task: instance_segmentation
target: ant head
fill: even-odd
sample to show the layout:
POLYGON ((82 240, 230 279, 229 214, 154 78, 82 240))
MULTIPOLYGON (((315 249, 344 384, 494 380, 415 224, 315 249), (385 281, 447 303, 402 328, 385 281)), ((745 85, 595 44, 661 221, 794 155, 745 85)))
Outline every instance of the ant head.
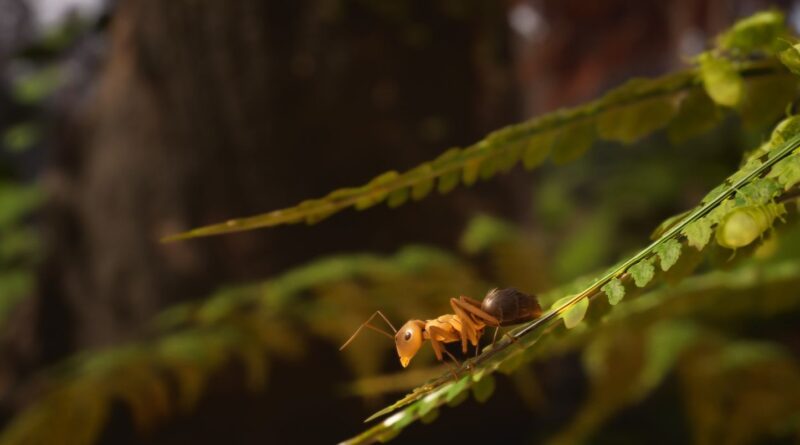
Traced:
POLYGON ((419 320, 411 320, 406 323, 399 329, 395 335, 395 341, 397 350, 402 367, 407 367, 411 359, 416 355, 423 343, 423 334, 422 330, 424 323, 419 320))

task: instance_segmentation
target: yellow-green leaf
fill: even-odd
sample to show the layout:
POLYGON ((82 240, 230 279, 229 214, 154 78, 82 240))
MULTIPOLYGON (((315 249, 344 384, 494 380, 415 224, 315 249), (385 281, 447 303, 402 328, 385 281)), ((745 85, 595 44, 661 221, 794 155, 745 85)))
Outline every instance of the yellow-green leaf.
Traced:
POLYGON ((655 248, 655 251, 659 258, 662 271, 668 271, 677 261, 681 253, 681 245, 676 239, 669 239, 655 248))
POLYGON ((524 151, 523 158, 523 164, 526 169, 532 169, 542 164, 547 157, 551 152, 552 146, 556 135, 556 131, 548 131, 537 134, 530 138, 524 151))
POLYGON ((472 385, 472 392, 474 397, 479 403, 483 403, 489 399, 493 393, 495 389, 495 378, 491 375, 486 375, 478 381, 472 385))
POLYGON ((473 184, 477 181, 478 175, 481 168, 482 158, 474 158, 476 159, 471 159, 464 164, 462 175, 462 180, 465 185, 469 186, 473 184))
POLYGON ((618 278, 614 278, 604 285, 601 289, 606 295, 608 298, 609 304, 615 305, 621 301, 625 294, 625 289, 622 283, 618 278))
POLYGON ((432 167, 441 171, 446 171, 438 178, 438 189, 439 193, 444 194, 454 189, 459 183, 461 179, 461 168, 454 168, 454 166, 458 161, 462 151, 460 148, 451 148, 431 162, 432 167))
POLYGON ((642 260, 630 267, 628 271, 631 275, 637 287, 644 287, 652 280, 655 270, 650 260, 642 260))
POLYGON ((585 119, 576 123, 567 126, 561 129, 556 137, 552 146, 552 155, 553 161, 557 164, 563 164, 575 160, 585 153, 591 146, 595 138, 595 124, 593 119, 585 119))
POLYGON ((682 233, 687 237, 687 241, 689 245, 694 247, 698 250, 702 250, 708 243, 710 239, 712 231, 709 222, 704 218, 702 218, 689 224, 683 229, 682 233))
POLYGON ((767 177, 776 178, 784 190, 788 190, 798 183, 800 180, 800 155, 793 154, 774 165, 767 177))
POLYGON ((784 50, 779 53, 779 58, 782 63, 793 73, 800 76, 800 44, 796 44, 784 50))
POLYGON ((448 404, 452 403, 463 395, 465 395, 466 391, 469 387, 470 377, 468 376, 464 376, 457 382, 453 384, 449 387, 445 396, 445 400, 448 404))
POLYGON ((700 72, 704 87, 709 96, 718 104, 730 107, 734 107, 739 104, 742 98, 744 89, 744 82, 731 61, 727 59, 723 58, 714 57, 706 53, 699 58, 700 66, 700 72))
MULTIPOLYGON (((571 329, 578 325, 583 319, 589 306, 589 301, 587 298, 583 298, 560 315, 564 322, 566 329, 571 329)), ((558 300, 552 305, 552 309, 555 309, 566 303, 575 296, 568 296, 558 300)))
POLYGON ((668 137, 673 144, 679 144, 691 138, 707 132, 717 125, 721 121, 722 114, 715 103, 711 99, 705 91, 701 89, 693 89, 687 93, 681 100, 679 109, 676 115, 669 124, 667 130, 668 137))
POLYGON ((718 37, 718 44, 722 49, 739 54, 760 51, 772 52, 780 41, 777 40, 787 32, 783 13, 777 10, 770 10, 757 13, 738 21, 728 30, 718 37))
POLYGON ((497 156, 497 161, 496 170, 499 172, 507 172, 516 165, 519 161, 525 146, 522 142, 519 142, 511 144, 501 151, 497 156))
POLYGON ((487 180, 494 176, 498 169, 498 162, 496 158, 492 157, 487 157, 481 164, 479 168, 479 177, 483 180, 487 180))
MULTIPOLYGON (((400 176, 396 171, 388 171, 372 179, 365 187, 374 190, 371 192, 363 195, 358 199, 356 201, 355 205, 356 209, 361 210, 371 207, 383 201, 389 194, 388 190, 382 190, 381 187, 394 181, 400 176)), ((343 193, 349 193, 349 190, 345 189, 343 193)), ((331 195, 334 197, 339 197, 334 194, 331 195)), ((354 191, 359 189, 353 189, 354 191)))
POLYGON ((667 125, 675 114, 676 110, 674 99, 670 96, 652 98, 629 105, 609 109, 599 116, 596 123, 598 136, 606 140, 617 141, 624 143, 632 143, 667 125))
POLYGON ((389 195, 387 199, 387 204, 390 208, 394 208, 399 206, 403 204, 408 200, 410 193, 409 188, 405 187, 393 191, 389 195))
POLYGON ((762 129, 768 125, 773 125, 784 114, 787 103, 797 96, 798 79, 794 76, 786 75, 784 76, 773 76, 749 79, 746 85, 746 94, 740 108, 739 113, 747 129, 762 129))
POLYGON ((427 196, 432 190, 434 186, 434 180, 431 166, 428 164, 423 164, 413 170, 419 175, 420 179, 412 186, 411 193, 411 197, 415 200, 420 200, 427 196))

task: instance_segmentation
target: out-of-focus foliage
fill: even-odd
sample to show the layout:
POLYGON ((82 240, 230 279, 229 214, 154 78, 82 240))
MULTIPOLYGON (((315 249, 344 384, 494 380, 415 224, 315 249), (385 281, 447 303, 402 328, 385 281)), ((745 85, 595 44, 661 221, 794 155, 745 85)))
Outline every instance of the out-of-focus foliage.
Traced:
POLYGON ((0 185, 0 244, 0 325, 4 322, 10 311, 19 301, 30 293, 33 283, 33 267, 38 257, 38 239, 32 227, 24 222, 40 202, 40 192, 35 186, 23 186, 4 180, 0 185))
POLYGON ((42 202, 41 190, 38 185, 26 185, 14 169, 15 157, 24 155, 27 150, 39 143, 48 124, 43 106, 61 84, 63 71, 58 63, 57 56, 76 40, 87 28, 87 24, 75 18, 46 34, 20 51, 12 60, 16 68, 9 80, 10 96, 7 106, 18 109, 11 122, 0 122, 0 217, 0 326, 4 322, 10 312, 19 302, 33 291, 34 267, 37 263, 39 254, 39 237, 32 220, 35 212, 42 202))
MULTIPOLYGON (((2 433, 0 444, 13 444, 34 442, 88 444, 93 442, 101 430, 115 400, 124 400, 139 431, 149 431, 159 422, 180 412, 190 412, 202 396, 210 378, 233 362, 241 364, 245 389, 260 391, 267 385, 270 361, 297 359, 304 352, 304 333, 312 332, 338 346, 369 314, 370 309, 379 306, 390 316, 405 317, 424 312, 433 314, 443 310, 448 296, 459 293, 479 294, 487 288, 463 262, 436 249, 423 247, 409 247, 388 258, 372 255, 346 255, 319 260, 266 282, 223 290, 203 302, 172 307, 154 320, 148 339, 104 351, 84 353, 40 376, 41 397, 2 433)), ((375 374, 380 363, 393 349, 384 337, 364 335, 346 351, 346 360, 358 376, 375 374)), ((419 377, 407 386, 419 384, 419 377)))
MULTIPOLYGON (((545 304, 555 295, 550 311, 512 334, 518 341, 511 343, 505 342, 466 365, 461 371, 467 375, 456 381, 446 374, 418 388, 401 400, 375 414, 373 418, 397 411, 382 422, 353 439, 351 443, 363 443, 390 437, 415 420, 424 417, 427 412, 448 403, 460 393, 479 383, 481 378, 505 366, 505 370, 514 370, 520 365, 512 358, 519 353, 512 345, 524 345, 531 357, 535 355, 540 340, 551 341, 550 329, 558 318, 563 318, 566 329, 571 330, 583 324, 591 298, 606 292, 610 301, 617 305, 625 292, 622 282, 631 281, 640 289, 652 283, 656 271, 653 263, 659 257, 666 272, 681 261, 681 251, 693 247, 702 252, 710 240, 710 235, 714 228, 726 230, 718 223, 728 215, 748 207, 754 195, 763 198, 757 205, 771 205, 784 189, 794 187, 797 181, 792 179, 773 188, 775 193, 745 193, 759 187, 762 181, 769 181, 800 155, 800 133, 796 133, 764 156, 765 160, 754 167, 749 162, 727 179, 724 184, 711 192, 703 199, 703 203, 649 246, 589 284, 579 284, 581 291, 574 296, 571 290, 559 289, 543 296, 545 304), (709 234, 700 242, 693 231, 687 229, 700 226, 709 234), (682 250, 678 240, 687 244, 682 250)), ((770 224, 758 228, 758 235, 769 229, 770 224)), ((601 313, 609 309, 601 304, 597 312, 601 313)), ((777 129, 788 128, 783 124, 777 129)), ((686 261, 693 261, 690 254, 686 261)))
POLYGON ((655 131, 666 127, 672 139, 679 142, 707 130, 720 120, 724 107, 735 107, 744 118, 765 122, 778 117, 783 112, 786 98, 797 96, 797 81, 774 58, 777 36, 786 36, 782 13, 770 12, 741 23, 719 38, 721 47, 699 55, 697 68, 655 80, 635 79, 609 92, 602 98, 579 107, 557 111, 492 133, 482 140, 466 148, 451 148, 433 160, 401 174, 395 171, 383 173, 361 187, 339 189, 322 198, 305 201, 296 206, 246 218, 235 219, 163 238, 168 241, 304 222, 312 224, 348 207, 363 210, 385 201, 392 208, 411 200, 421 200, 436 188, 441 193, 447 193, 459 184, 471 185, 479 179, 486 180, 521 163, 528 169, 538 167, 549 157, 558 165, 580 158, 597 140, 616 141, 630 145, 655 131), (753 62, 749 56, 756 51, 774 56, 753 62), (705 94, 697 90, 698 85, 704 86, 705 94))

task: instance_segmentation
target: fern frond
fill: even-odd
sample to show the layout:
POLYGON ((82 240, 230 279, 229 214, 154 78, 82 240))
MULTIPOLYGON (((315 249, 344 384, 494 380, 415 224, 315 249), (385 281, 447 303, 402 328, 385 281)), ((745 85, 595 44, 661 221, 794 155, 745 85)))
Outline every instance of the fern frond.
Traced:
MULTIPOLYGON (((686 279, 679 286, 658 288, 610 312, 601 324, 595 325, 590 329, 561 331, 568 336, 560 337, 558 342, 546 341, 554 332, 546 331, 520 339, 525 348, 501 347, 495 350, 497 356, 489 362, 471 363, 477 369, 454 382, 448 373, 417 388, 403 399, 372 416, 368 421, 397 410, 394 414, 358 435, 341 443, 349 445, 382 442, 399 434, 403 429, 429 412, 447 405, 452 407, 467 399, 472 386, 495 371, 507 374, 515 372, 524 364, 532 360, 540 360, 578 348, 621 330, 636 332, 636 336, 663 321, 702 316, 717 320, 723 315, 738 322, 748 317, 758 317, 797 310, 800 306, 800 300, 792 290, 800 283, 800 262, 795 259, 781 263, 766 265, 757 263, 730 271, 716 271, 686 279)), ((663 361, 652 364, 658 366, 647 379, 655 379, 672 365, 673 361, 663 361)), ((658 381, 650 380, 637 391, 653 388, 658 381)))
MULTIPOLYGON (((515 331, 512 335, 525 347, 529 347, 550 330, 558 319, 563 318, 568 329, 577 325, 582 318, 591 298, 595 297, 614 280, 633 279, 638 287, 643 287, 652 280, 654 271, 651 263, 658 257, 664 262, 675 262, 680 254, 673 245, 680 237, 701 250, 705 244, 698 246, 692 238, 692 232, 685 229, 701 224, 710 231, 712 226, 720 221, 721 217, 737 208, 737 200, 741 201, 740 206, 746 205, 747 200, 737 194, 736 199, 729 199, 739 191, 758 183, 762 176, 789 169, 800 155, 800 133, 797 133, 764 156, 764 160, 759 159, 747 164, 709 194, 698 207, 670 228, 658 239, 635 255, 612 269, 576 295, 564 297, 555 303, 552 308, 538 319, 515 331)), ((351 443, 366 443, 385 434, 395 434, 406 425, 421 417, 420 413, 432 410, 446 403, 496 370, 509 355, 507 351, 509 343, 505 342, 484 353, 470 364, 465 364, 459 372, 463 377, 455 381, 447 374, 416 389, 403 399, 371 416, 367 421, 400 410, 363 434, 353 439, 351 443)), ((792 175, 786 185, 797 183, 792 175)), ((614 289, 614 298, 619 297, 619 289, 614 289)), ((772 195, 766 195, 765 199, 771 199, 772 195)))
MULTIPOLYGON (((703 84, 718 104, 731 105, 730 98, 715 98, 714 89, 730 90, 730 81, 739 82, 744 78, 753 81, 767 78, 772 80, 761 86, 754 82, 760 89, 781 86, 780 94, 794 96, 797 82, 781 65, 772 59, 757 61, 734 61, 714 57, 715 64, 724 63, 731 71, 721 77, 706 66, 655 79, 634 79, 610 92, 600 99, 575 108, 562 110, 493 132, 484 139, 466 148, 451 148, 435 159, 403 173, 391 171, 379 175, 361 187, 339 189, 322 198, 305 201, 293 207, 198 228, 161 239, 166 242, 303 222, 312 224, 347 208, 365 209, 385 201, 392 208, 411 200, 422 200, 434 189, 445 194, 461 183, 468 186, 480 179, 486 180, 521 163, 528 169, 537 167, 550 157, 557 163, 569 162, 579 157, 598 139, 630 144, 667 125, 672 139, 682 140, 709 129, 718 121, 721 112, 699 87, 703 84)), ((763 119, 764 115, 777 117, 785 102, 771 103, 744 103, 739 111, 763 119)), ((736 102, 745 93, 737 92, 736 102)))
MULTIPOLYGON (((432 311, 427 305, 437 301, 445 302, 445 298, 428 298, 432 294, 441 297, 463 290, 486 289, 489 285, 478 280, 466 265, 441 250, 422 246, 410 246, 389 257, 365 254, 341 255, 320 259, 264 282, 223 290, 202 302, 187 303, 168 309, 153 320, 149 338, 101 351, 91 351, 73 357, 33 379, 32 386, 45 388, 31 404, 8 424, 0 436, 0 445, 13 445, 24 443, 60 443, 68 436, 75 445, 90 445, 98 437, 115 401, 120 401, 129 410, 136 429, 145 433, 177 414, 192 412, 219 371, 231 363, 240 363, 242 388, 256 393, 269 385, 269 369, 274 358, 293 359, 303 353, 303 336, 298 334, 299 326, 338 346, 354 325, 366 316, 357 311, 359 299, 367 312, 377 303, 388 313, 398 313, 398 307, 432 311), (314 304, 289 304, 305 293, 314 293, 314 304)), ((374 364, 360 365, 373 373, 380 359, 380 354, 367 354, 374 364)), ((352 349, 352 355, 360 357, 358 346, 370 343, 367 338, 352 349)))

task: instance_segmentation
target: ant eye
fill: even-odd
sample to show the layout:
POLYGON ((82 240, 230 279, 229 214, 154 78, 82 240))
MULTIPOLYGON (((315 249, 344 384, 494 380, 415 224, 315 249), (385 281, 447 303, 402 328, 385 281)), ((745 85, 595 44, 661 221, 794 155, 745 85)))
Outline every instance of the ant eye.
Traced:
POLYGON ((405 332, 404 339, 406 341, 410 340, 412 334, 411 330, 409 330, 405 332))

